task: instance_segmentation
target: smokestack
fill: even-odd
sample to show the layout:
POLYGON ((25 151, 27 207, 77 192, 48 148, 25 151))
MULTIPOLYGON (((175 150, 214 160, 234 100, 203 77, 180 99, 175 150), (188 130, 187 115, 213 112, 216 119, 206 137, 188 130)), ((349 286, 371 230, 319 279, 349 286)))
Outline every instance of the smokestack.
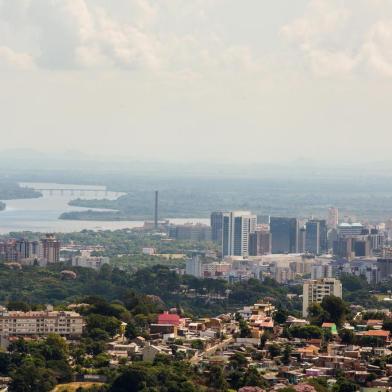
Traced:
POLYGON ((154 221, 154 226, 156 230, 158 227, 158 191, 155 191, 155 204, 154 221))

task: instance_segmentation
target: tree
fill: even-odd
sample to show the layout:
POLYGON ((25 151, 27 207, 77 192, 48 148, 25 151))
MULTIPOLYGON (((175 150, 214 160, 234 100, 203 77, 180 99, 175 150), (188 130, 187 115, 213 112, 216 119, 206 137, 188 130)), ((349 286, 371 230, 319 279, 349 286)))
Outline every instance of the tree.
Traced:
POLYGON ((103 368, 109 366, 110 362, 110 357, 105 353, 100 353, 95 357, 93 362, 95 368, 103 368))
POLYGON ((321 306, 325 313, 325 317, 329 319, 323 321, 327 321, 334 322, 338 326, 342 325, 348 313, 348 309, 346 304, 341 298, 334 296, 328 296, 324 297, 321 303, 321 306))
POLYGON ((11 375, 12 377, 12 381, 9 387, 9 392, 48 392, 52 390, 56 384, 56 380, 51 370, 43 368, 37 367, 32 363, 24 363, 23 365, 18 367, 11 375))
POLYGON ((292 351, 292 346, 288 344, 287 344, 284 349, 283 351, 282 362, 285 365, 289 365, 291 361, 291 358, 290 358, 292 351))
POLYGON ((119 332, 120 322, 118 319, 112 316, 105 316, 98 314, 90 314, 87 318, 87 323, 86 332, 88 333, 92 330, 98 328, 102 329, 108 333, 112 337, 119 332))
POLYGON ((29 304, 25 302, 21 301, 9 301, 7 305, 7 309, 11 311, 21 311, 26 312, 30 310, 31 310, 31 308, 29 304))
POLYGON ((244 368, 248 365, 248 361, 243 353, 236 353, 230 357, 230 363, 232 368, 235 369, 239 369, 244 368))
POLYGON ((242 380, 242 386, 264 387, 267 387, 266 383, 260 375, 258 371, 254 367, 250 367, 245 373, 242 380))
POLYGON ((65 359, 68 352, 67 344, 64 339, 60 336, 56 334, 49 334, 47 338, 44 342, 41 350, 46 360, 60 360, 65 359))
POLYGON ((321 338, 323 334, 323 330, 319 327, 315 325, 306 325, 302 326, 294 326, 289 329, 290 335, 295 338, 308 339, 319 339, 321 338))
POLYGON ((259 347, 260 349, 264 349, 265 345, 268 340, 268 335, 267 337, 266 333, 264 333, 260 336, 259 347))
POLYGON ((329 392, 329 386, 327 380, 321 377, 314 377, 307 380, 307 383, 313 386, 317 392, 329 392))
POLYGON ((248 324, 245 320, 241 319, 239 322, 240 333, 240 337, 242 338, 246 338, 251 337, 251 331, 248 324))
POLYGON ((65 358, 64 360, 53 360, 47 361, 46 366, 49 369, 53 372, 53 376, 55 377, 58 382, 62 383, 69 382, 72 380, 73 372, 71 367, 65 358))
POLYGON ((11 355, 8 353, 0 352, 0 374, 5 376, 6 375, 8 374, 11 363, 11 355))
POLYGON ((218 391, 222 391, 223 392, 227 391, 228 385, 226 381, 222 367, 216 365, 212 365, 209 369, 209 376, 208 385, 218 391))
POLYGON ((358 390, 358 386, 354 383, 344 378, 339 378, 337 381, 337 382, 334 387, 334 391, 339 392, 355 392, 358 390))
POLYGON ((342 343, 350 345, 350 344, 354 344, 355 340, 355 335, 353 331, 346 329, 341 329, 339 332, 339 336, 341 340, 342 343))
POLYGON ((382 338, 373 336, 361 336, 358 343, 359 344, 362 346, 377 347, 383 347, 385 344, 384 340, 382 338))
POLYGON ((280 355, 281 354, 281 350, 280 346, 275 343, 268 347, 269 355, 270 353, 271 358, 274 358, 280 355))
POLYGON ((383 325, 383 329, 392 332, 392 319, 386 319, 385 321, 384 319, 383 325))
POLYGON ((193 349, 202 350, 204 348, 204 344, 202 340, 198 339, 194 339, 196 340, 192 340, 191 345, 191 346, 193 349))
POLYGON ((142 334, 142 332, 140 328, 135 325, 135 323, 131 322, 127 324, 125 331, 125 336, 129 339, 131 340, 134 339, 142 334))
POLYGON ((319 303, 312 303, 308 308, 308 319, 310 320, 311 324, 319 326, 323 323, 325 317, 325 313, 324 310, 319 303))
POLYGON ((285 323, 287 319, 288 316, 288 312, 285 310, 281 308, 277 308, 279 309, 274 313, 273 318, 276 323, 281 324, 285 323))
POLYGON ((158 386, 158 382, 154 374, 147 369, 142 367, 130 367, 117 378, 113 383, 109 390, 111 392, 138 392, 143 390, 147 390, 147 387, 151 388, 158 386))

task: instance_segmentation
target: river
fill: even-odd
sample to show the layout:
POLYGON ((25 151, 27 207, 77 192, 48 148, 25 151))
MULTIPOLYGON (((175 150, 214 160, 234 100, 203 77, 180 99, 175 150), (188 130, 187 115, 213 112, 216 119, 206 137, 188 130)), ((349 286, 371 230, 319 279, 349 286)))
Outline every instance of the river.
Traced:
MULTIPOLYGON (((74 211, 82 211, 88 209, 68 205, 69 201, 76 198, 83 198, 87 199, 100 198, 114 199, 120 196, 121 193, 107 192, 105 187, 99 186, 91 186, 68 184, 42 183, 22 183, 21 186, 28 186, 34 189, 52 189, 55 191, 43 191, 43 197, 34 199, 23 199, 9 200, 5 201, 6 205, 6 209, 0 212, 0 233, 5 234, 11 232, 25 231, 44 232, 70 232, 79 231, 84 229, 99 230, 115 230, 120 229, 142 227, 144 223, 143 221, 96 221, 62 220, 58 219, 63 212, 74 211), (72 189, 72 195, 70 191, 60 191, 60 189, 72 189), (95 191, 86 191, 82 192, 81 189, 86 190, 92 189, 95 191)), ((188 222, 193 222, 208 223, 208 219, 190 219, 170 219, 171 223, 180 224, 188 222)))

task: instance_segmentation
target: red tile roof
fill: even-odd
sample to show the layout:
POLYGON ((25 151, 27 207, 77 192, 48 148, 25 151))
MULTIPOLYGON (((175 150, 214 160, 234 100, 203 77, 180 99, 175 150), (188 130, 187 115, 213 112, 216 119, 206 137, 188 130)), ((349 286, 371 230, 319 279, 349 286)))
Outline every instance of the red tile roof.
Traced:
POLYGON ((365 336, 382 337, 389 337, 390 333, 390 331, 382 330, 367 330, 369 331, 365 331, 364 334, 365 336))
POLYGON ((158 315, 158 324, 167 324, 174 325, 178 326, 180 323, 180 317, 176 314, 171 314, 166 313, 158 315))

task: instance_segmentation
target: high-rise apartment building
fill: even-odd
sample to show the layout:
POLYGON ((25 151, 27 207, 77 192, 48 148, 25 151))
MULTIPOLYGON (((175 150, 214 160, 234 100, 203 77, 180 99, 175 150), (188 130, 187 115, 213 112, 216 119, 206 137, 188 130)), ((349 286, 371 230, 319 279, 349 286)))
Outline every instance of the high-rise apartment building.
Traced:
POLYGON ((22 239, 20 239, 15 241, 16 251, 18 256, 18 260, 22 259, 26 259, 30 257, 30 243, 28 240, 22 239))
POLYGON ((336 229, 338 225, 339 221, 339 213, 338 208, 334 207, 330 207, 328 210, 328 215, 327 224, 329 228, 331 228, 336 229))
POLYGON ((306 224, 306 232, 305 247, 305 251, 313 254, 318 255, 327 251, 327 226, 325 220, 309 220, 306 224))
POLYGON ((46 236, 45 237, 41 239, 41 257, 45 262, 50 263, 56 263, 60 261, 60 241, 56 239, 56 237, 52 234, 46 234, 46 236))
POLYGON ((202 263, 200 259, 199 255, 195 254, 191 258, 187 259, 186 264, 186 268, 185 272, 187 275, 191 275, 200 278, 203 274, 202 263))
POLYGON ((235 211, 231 212, 227 212, 223 213, 222 255, 225 256, 249 256, 249 235, 255 231, 257 222, 257 217, 248 211, 235 211))
POLYGON ((298 253, 298 235, 299 231, 298 220, 295 218, 271 217, 270 222, 270 230, 272 237, 272 253, 278 254, 279 253, 298 253))
POLYGON ((216 243, 221 244, 222 242, 222 233, 223 225, 223 213, 218 211, 219 212, 212 212, 210 217, 211 233, 211 240, 216 243))
POLYGON ((257 230, 253 233, 249 233, 249 256, 257 256, 269 254, 271 253, 272 237, 270 231, 257 230))
POLYGON ((342 298, 342 285, 340 281, 336 279, 332 278, 324 278, 322 279, 305 281, 303 285, 303 316, 306 317, 308 316, 308 307, 314 303, 321 303, 324 297, 330 296, 334 296, 342 298))

